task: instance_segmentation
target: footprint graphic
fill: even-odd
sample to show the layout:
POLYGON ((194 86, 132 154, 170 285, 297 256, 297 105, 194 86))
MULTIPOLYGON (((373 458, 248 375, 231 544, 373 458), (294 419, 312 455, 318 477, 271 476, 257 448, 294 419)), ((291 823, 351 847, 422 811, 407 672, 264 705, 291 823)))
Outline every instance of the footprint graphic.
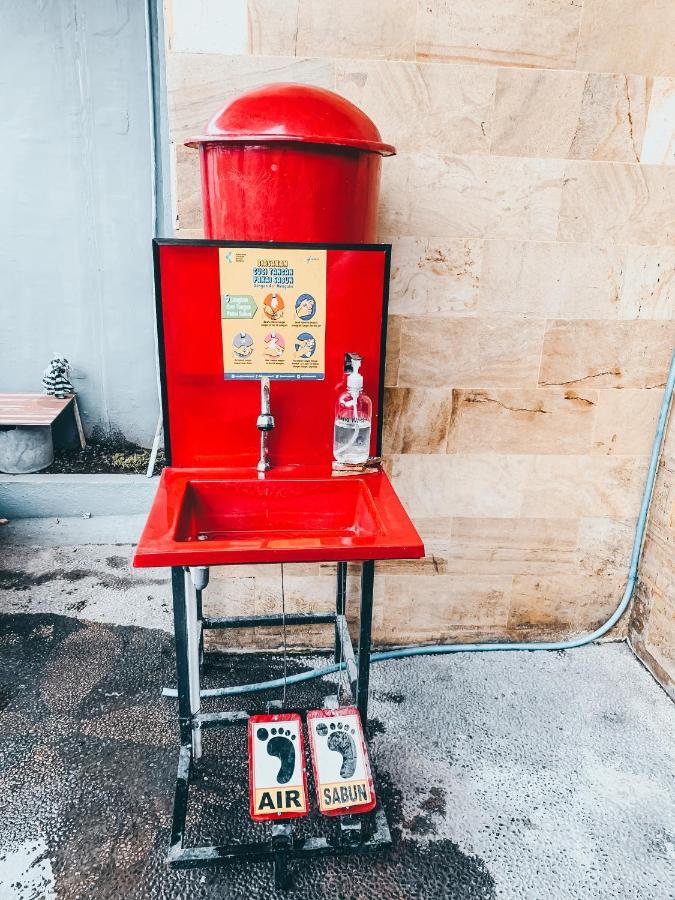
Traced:
POLYGON ((344 780, 352 777, 355 771, 357 762, 357 751, 353 736, 356 731, 340 721, 336 724, 331 721, 330 728, 324 723, 317 724, 317 733, 323 737, 329 735, 327 745, 329 749, 342 755, 342 764, 340 770, 340 775, 344 780))
POLYGON ((276 757, 281 761, 277 779, 278 784, 285 784, 289 782, 295 769, 295 745, 291 742, 295 740, 296 736, 286 729, 273 727, 269 731, 262 727, 257 730, 256 736, 262 742, 267 742, 267 751, 268 755, 276 757))

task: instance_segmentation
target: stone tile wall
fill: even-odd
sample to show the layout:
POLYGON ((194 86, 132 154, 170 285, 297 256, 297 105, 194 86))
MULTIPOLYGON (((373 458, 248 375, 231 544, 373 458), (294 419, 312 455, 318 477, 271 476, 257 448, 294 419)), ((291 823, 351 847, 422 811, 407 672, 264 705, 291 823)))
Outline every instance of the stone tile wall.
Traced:
POLYGON ((637 589, 629 624, 629 640, 635 652, 671 696, 675 700, 675 415, 671 415, 670 427, 667 434, 664 452, 659 469, 649 519, 637 589))
MULTIPOLYGON (((380 564, 376 586, 375 640, 380 644, 481 639, 561 638, 593 629, 609 615, 621 596, 656 418, 675 336, 675 4, 656 0, 343 0, 235 0, 248 14, 247 54, 240 53, 243 36, 210 28, 201 3, 203 27, 169 37, 168 82, 175 169, 176 234, 188 237, 202 234, 197 154, 181 146, 222 104, 242 90, 273 81, 303 81, 335 90, 365 109, 400 154, 384 161, 379 236, 394 246, 387 368, 385 450, 387 466, 428 547, 425 561, 380 564)), ((216 573, 210 599, 221 609, 279 609, 279 567, 216 573)), ((334 567, 287 567, 288 609, 324 608, 333 603, 334 567)), ((312 636, 291 635, 297 643, 332 639, 327 628, 312 636)), ((660 473, 661 492, 672 491, 672 465, 660 473)), ((642 586, 655 597, 661 581, 653 574, 642 586)), ((241 639, 262 646, 267 638, 253 633, 241 639)), ((643 640, 664 630, 654 619, 643 640)), ((655 530, 649 559, 657 554, 655 530)))

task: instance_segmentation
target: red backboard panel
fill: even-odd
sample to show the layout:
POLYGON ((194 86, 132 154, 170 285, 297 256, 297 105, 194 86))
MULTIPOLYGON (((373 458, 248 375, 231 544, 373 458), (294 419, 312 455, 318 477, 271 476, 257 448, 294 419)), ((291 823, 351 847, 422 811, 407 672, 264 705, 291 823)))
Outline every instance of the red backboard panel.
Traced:
POLYGON ((334 410, 338 385, 343 381, 344 352, 358 352, 363 358, 364 388, 373 401, 372 455, 379 455, 390 245, 249 244, 232 241, 166 241, 155 241, 157 305, 165 423, 165 442, 172 467, 254 467, 259 457, 259 434, 255 422, 260 409, 260 383, 224 380, 218 247, 257 246, 268 255, 272 248, 319 248, 327 250, 326 377, 321 381, 274 381, 271 386, 271 409, 277 425, 268 438, 271 465, 328 464, 332 461, 334 410))

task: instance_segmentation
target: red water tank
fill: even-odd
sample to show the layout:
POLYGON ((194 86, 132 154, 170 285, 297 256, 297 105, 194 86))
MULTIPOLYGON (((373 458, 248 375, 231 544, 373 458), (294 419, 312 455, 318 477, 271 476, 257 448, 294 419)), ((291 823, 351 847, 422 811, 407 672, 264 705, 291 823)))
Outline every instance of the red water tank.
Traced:
POLYGON ((376 240, 381 157, 395 154, 395 147, 382 143, 377 127, 357 106, 329 90, 298 84, 272 84, 247 92, 226 105, 209 123, 204 134, 187 141, 187 147, 199 147, 201 171, 205 237, 213 239, 335 243, 368 243, 376 240))

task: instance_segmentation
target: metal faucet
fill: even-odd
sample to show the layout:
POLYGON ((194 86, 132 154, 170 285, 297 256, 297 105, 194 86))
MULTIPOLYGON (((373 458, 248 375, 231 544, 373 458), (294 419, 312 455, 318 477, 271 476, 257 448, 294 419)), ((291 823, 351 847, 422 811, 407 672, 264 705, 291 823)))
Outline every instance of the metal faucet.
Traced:
POLYGON ((261 411, 257 419, 257 427, 260 431, 260 458, 257 464, 258 477, 263 478, 266 471, 270 469, 270 463, 268 453, 268 433, 274 428, 275 424, 274 419, 270 411, 270 381, 269 377, 262 377, 260 381, 261 387, 261 411))

